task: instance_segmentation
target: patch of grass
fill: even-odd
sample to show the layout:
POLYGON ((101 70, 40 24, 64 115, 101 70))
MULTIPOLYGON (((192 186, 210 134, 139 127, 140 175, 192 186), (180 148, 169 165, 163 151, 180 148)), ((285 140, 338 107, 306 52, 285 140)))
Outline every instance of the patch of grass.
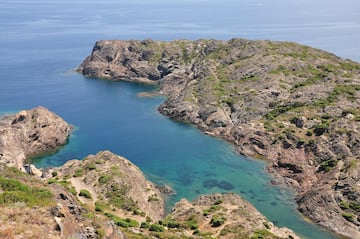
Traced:
POLYGON ((105 213, 105 217, 106 216, 112 220, 117 226, 126 228, 129 227, 139 227, 140 225, 137 221, 129 218, 124 219, 110 213, 105 213))
POLYGON ((288 74, 289 76, 289 72, 290 72, 288 68, 287 67, 283 65, 279 65, 275 70, 274 68, 271 72, 270 70, 270 74, 276 74, 274 75, 282 73, 287 76, 288 74))
POLYGON ((102 201, 96 201, 95 204, 95 211, 102 212, 107 211, 105 210, 109 210, 111 209, 109 205, 106 203, 102 201))
POLYGON ((351 60, 348 60, 340 62, 340 67, 345 70, 350 71, 355 70, 359 70, 360 68, 360 64, 352 61, 351 60))
POLYGON ((29 206, 46 206, 54 204, 53 196, 52 192, 45 188, 31 187, 20 182, 16 180, 8 179, 0 177, 0 188, 2 192, 0 195, 0 204, 5 205, 9 205, 18 202, 22 202, 29 206))

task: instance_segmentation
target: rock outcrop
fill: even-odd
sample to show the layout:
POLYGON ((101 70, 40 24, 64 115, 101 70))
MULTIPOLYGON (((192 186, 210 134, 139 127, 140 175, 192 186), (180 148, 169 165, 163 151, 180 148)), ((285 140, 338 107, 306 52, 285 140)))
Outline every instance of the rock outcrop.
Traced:
POLYGON ((160 112, 172 119, 193 123, 205 132, 223 138, 236 145, 239 152, 245 155, 270 160, 269 171, 283 177, 287 183, 298 191, 297 200, 301 212, 316 222, 337 233, 353 238, 360 238, 360 188, 359 184, 360 166, 358 153, 360 149, 360 64, 349 60, 344 60, 332 54, 295 43, 266 41, 252 41, 241 39, 234 39, 227 41, 207 40, 162 42, 149 40, 139 41, 97 41, 91 54, 78 68, 85 76, 119 80, 156 83, 168 98, 159 108, 160 112))
MULTIPOLYGON (((50 153, 58 149, 62 145, 66 144, 73 127, 66 123, 62 118, 43 107, 38 107, 30 110, 25 110, 13 115, 7 115, 0 118, 0 163, 4 163, 9 166, 13 166, 21 170, 25 170, 24 165, 25 161, 31 157, 46 153, 50 153)), ((26 170, 35 173, 39 173, 36 169, 30 166, 26 170)))

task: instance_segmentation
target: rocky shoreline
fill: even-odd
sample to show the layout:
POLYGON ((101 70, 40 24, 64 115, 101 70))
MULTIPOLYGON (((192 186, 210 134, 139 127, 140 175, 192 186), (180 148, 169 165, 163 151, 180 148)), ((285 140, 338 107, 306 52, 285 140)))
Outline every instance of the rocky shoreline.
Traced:
POLYGON ((287 183, 297 190, 298 210, 317 223, 336 233, 354 239, 360 237, 360 159, 358 155, 360 148, 360 64, 349 60, 344 60, 332 54, 295 43, 266 41, 253 41, 242 39, 234 39, 227 41, 208 40, 163 42, 150 40, 138 41, 100 41, 96 43, 90 56, 85 59, 77 71, 89 77, 159 84, 161 92, 169 98, 158 108, 160 112, 172 119, 195 124, 205 132, 225 139, 235 145, 241 154, 256 158, 263 158, 269 160, 269 171, 284 178, 287 183))
POLYGON ((2 213, 0 220, 0 238, 33 238, 37 237, 53 239, 57 238, 90 239, 157 238, 223 238, 267 238, 300 239, 291 229, 276 227, 257 211, 254 207, 239 196, 231 193, 221 194, 203 195, 191 203, 184 199, 177 203, 170 214, 165 215, 163 193, 172 194, 172 189, 166 185, 158 186, 147 180, 139 168, 126 159, 107 151, 99 152, 95 155, 90 155, 81 160, 71 160, 60 167, 47 169, 35 176, 24 172, 24 163, 31 156, 41 153, 50 152, 67 141, 72 127, 55 114, 41 107, 0 118, 1 143, 3 159, 0 163, 0 206, 2 213), (20 152, 26 156, 15 161, 9 161, 9 157, 20 152), (38 137, 34 140, 27 140, 33 138, 34 133, 38 137))

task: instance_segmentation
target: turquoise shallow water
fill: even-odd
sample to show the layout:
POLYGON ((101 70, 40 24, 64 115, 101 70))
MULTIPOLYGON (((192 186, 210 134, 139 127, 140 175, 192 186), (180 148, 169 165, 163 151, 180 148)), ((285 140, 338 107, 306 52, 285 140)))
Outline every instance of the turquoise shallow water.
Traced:
POLYGON ((231 145, 202 133, 192 126, 171 121, 165 118, 155 110, 164 99, 160 97, 139 97, 137 93, 154 89, 150 86, 120 82, 112 82, 85 78, 73 71, 90 51, 95 41, 101 39, 137 39, 152 38, 164 40, 183 38, 193 39, 202 38, 228 39, 232 37, 258 38, 297 41, 332 51, 346 58, 360 59, 356 48, 360 38, 359 15, 350 9, 357 9, 358 2, 348 0, 346 4, 331 3, 321 0, 311 4, 307 1, 295 1, 289 4, 286 0, 230 1, 219 3, 215 1, 185 0, 180 3, 158 0, 152 2, 137 0, 131 2, 118 0, 92 1, 74 0, 51 1, 39 0, 0 1, 0 114, 7 113, 42 105, 57 113, 76 127, 69 143, 56 154, 36 160, 36 164, 43 167, 60 165, 70 159, 78 158, 107 149, 126 157, 139 166, 152 181, 171 185, 177 192, 176 196, 169 198, 168 207, 183 196, 192 199, 202 193, 233 191, 242 195, 279 226, 288 226, 306 238, 336 238, 314 225, 305 222, 296 211, 291 190, 270 185, 270 178, 264 171, 265 163, 245 158, 235 153, 231 145))

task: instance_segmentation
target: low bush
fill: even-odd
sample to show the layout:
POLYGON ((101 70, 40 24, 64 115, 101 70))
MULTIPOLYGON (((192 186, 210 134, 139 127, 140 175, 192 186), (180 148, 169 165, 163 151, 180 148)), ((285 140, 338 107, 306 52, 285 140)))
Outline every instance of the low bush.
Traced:
POLYGON ((159 232, 163 232, 164 230, 164 226, 157 224, 151 224, 150 228, 149 229, 150 231, 159 232))
POLYGON ((79 197, 80 196, 90 199, 92 198, 91 194, 88 190, 84 189, 81 189, 79 193, 79 197))

